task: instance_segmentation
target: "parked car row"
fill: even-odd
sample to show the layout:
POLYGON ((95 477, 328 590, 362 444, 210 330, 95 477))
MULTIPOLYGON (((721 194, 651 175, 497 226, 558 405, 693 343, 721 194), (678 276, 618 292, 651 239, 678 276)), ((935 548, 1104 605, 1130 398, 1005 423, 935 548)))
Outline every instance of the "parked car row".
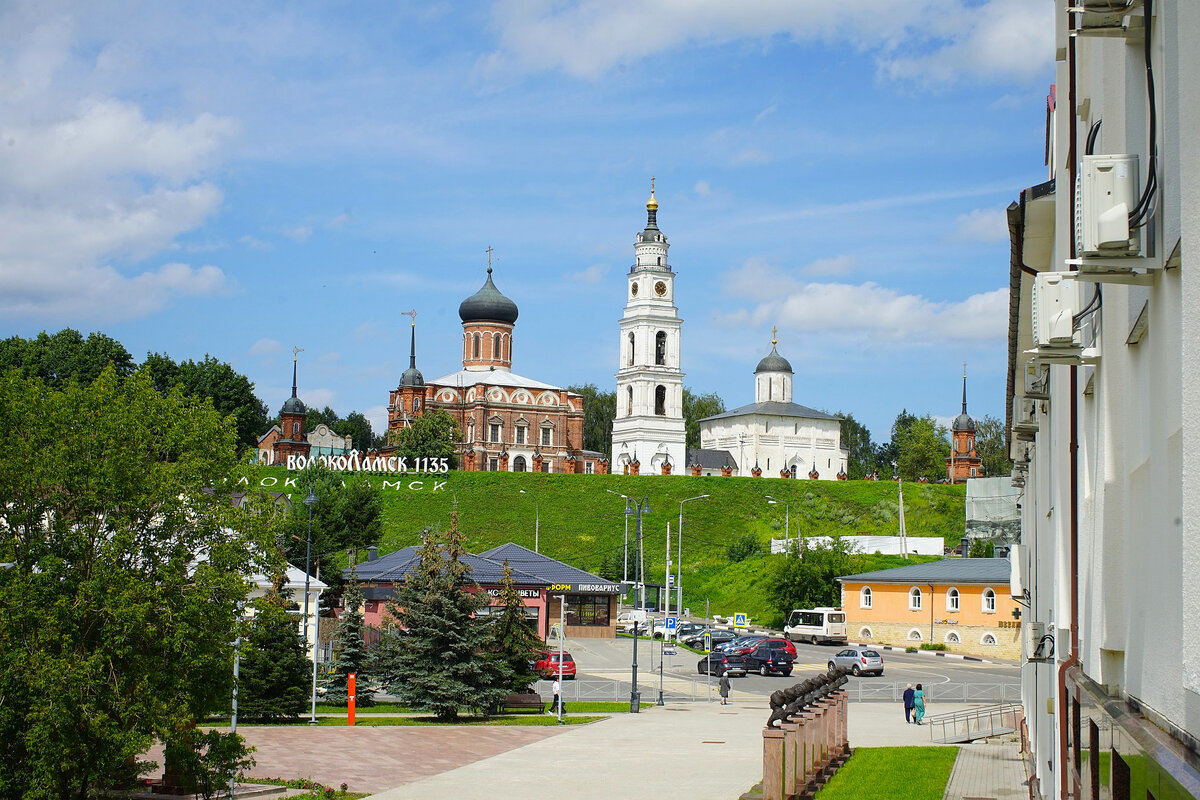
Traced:
POLYGON ((576 663, 569 652, 561 652, 561 673, 560 669, 560 652, 556 650, 537 651, 531 665, 531 669, 545 679, 555 679, 561 674, 564 680, 576 680, 576 663))
POLYGON ((699 661, 697 667, 700 674, 710 674, 719 675, 727 671, 732 676, 742 676, 753 670, 763 676, 776 674, 790 677, 794 667, 794 659, 788 652, 767 642, 762 642, 742 653, 722 652, 712 652, 699 661))

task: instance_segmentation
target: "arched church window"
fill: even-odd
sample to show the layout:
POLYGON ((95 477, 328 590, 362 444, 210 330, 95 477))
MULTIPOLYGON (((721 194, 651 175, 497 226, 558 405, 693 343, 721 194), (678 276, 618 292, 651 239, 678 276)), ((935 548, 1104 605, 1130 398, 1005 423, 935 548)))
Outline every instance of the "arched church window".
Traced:
POLYGON ((656 335, 655 360, 656 365, 665 365, 666 339, 666 333, 660 330, 656 335))
POLYGON ((629 386, 627 392, 627 410, 626 412, 627 416, 631 416, 633 411, 633 387, 629 386))
POLYGON ((635 333, 630 331, 628 338, 629 342, 628 365, 632 366, 634 364, 635 356, 635 333))
POLYGON ((473 358, 480 358, 481 346, 481 340, 480 335, 477 333, 473 335, 473 358))
POLYGON ((512 471, 517 472, 526 472, 526 459, 522 456, 518 456, 514 459, 513 464, 512 471))
POLYGON ((418 411, 420 407, 420 398, 415 396, 414 395, 412 402, 412 410, 414 413, 418 411))
POLYGON ((501 337, 499 333, 493 335, 493 359, 502 359, 501 350, 501 337))
POLYGON ((294 436, 299 434, 299 427, 300 427, 298 422, 293 422, 292 434, 294 436))
POLYGON ((665 408, 666 400, 666 390, 665 386, 660 385, 655 388, 655 414, 661 416, 665 416, 666 412, 665 408))

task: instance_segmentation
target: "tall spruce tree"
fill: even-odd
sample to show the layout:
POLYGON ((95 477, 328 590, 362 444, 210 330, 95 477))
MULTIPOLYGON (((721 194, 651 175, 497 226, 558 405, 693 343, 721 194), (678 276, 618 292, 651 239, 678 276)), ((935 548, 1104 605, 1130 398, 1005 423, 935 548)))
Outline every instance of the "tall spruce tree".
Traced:
POLYGON ((394 647, 389 647, 390 661, 384 669, 393 678, 386 688, 411 707, 430 710, 441 720, 455 720, 461 710, 474 709, 484 712, 498 705, 508 693, 511 672, 492 650, 494 639, 487 618, 473 616, 490 601, 482 591, 471 592, 470 566, 461 560, 466 553, 456 511, 451 513, 451 527, 446 533, 430 532, 418 551, 419 561, 416 570, 408 575, 397 599, 387 603, 387 611, 402 627, 394 647))
POLYGON ((371 654, 364 642, 364 617, 362 612, 363 596, 356 573, 352 573, 344 595, 344 613, 339 620, 333 636, 334 659, 333 664, 333 674, 327 686, 326 701, 334 704, 343 705, 348 703, 348 675, 356 673, 356 707, 365 707, 374 705, 373 693, 362 688, 370 679, 371 654))
POLYGON ((530 666, 535 652, 542 646, 542 642, 530 625, 525 613, 526 607, 515 585, 509 563, 505 559, 498 604, 502 611, 497 615, 493 615, 491 625, 495 642, 494 651, 500 660, 506 664, 512 675, 507 686, 511 692, 521 693, 526 691, 537 681, 537 675, 530 666))
POLYGON ((239 715, 248 720, 274 722, 297 717, 305 711, 309 700, 308 683, 310 663, 306 655, 306 649, 297 632, 296 617, 289 613, 298 606, 285 595, 283 588, 284 574, 281 570, 274 578, 272 589, 257 601, 246 648, 242 657, 239 672, 239 715))

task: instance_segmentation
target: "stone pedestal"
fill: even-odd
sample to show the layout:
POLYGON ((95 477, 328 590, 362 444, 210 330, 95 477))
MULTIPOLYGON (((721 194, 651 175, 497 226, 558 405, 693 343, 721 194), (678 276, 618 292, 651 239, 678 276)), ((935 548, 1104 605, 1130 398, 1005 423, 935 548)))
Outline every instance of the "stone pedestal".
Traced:
POLYGON ((788 800, 789 796, 785 792, 785 733, 782 729, 766 728, 763 732, 763 800, 788 800))

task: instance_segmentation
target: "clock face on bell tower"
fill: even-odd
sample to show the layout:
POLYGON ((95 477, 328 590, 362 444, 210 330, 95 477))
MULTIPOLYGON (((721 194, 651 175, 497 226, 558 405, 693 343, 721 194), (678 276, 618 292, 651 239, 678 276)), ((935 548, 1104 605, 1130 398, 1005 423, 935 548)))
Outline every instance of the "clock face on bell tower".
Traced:
POLYGON ((654 288, 655 292, 658 297, 664 297, 667 292, 667 284, 663 281, 659 281, 655 283, 654 288))

